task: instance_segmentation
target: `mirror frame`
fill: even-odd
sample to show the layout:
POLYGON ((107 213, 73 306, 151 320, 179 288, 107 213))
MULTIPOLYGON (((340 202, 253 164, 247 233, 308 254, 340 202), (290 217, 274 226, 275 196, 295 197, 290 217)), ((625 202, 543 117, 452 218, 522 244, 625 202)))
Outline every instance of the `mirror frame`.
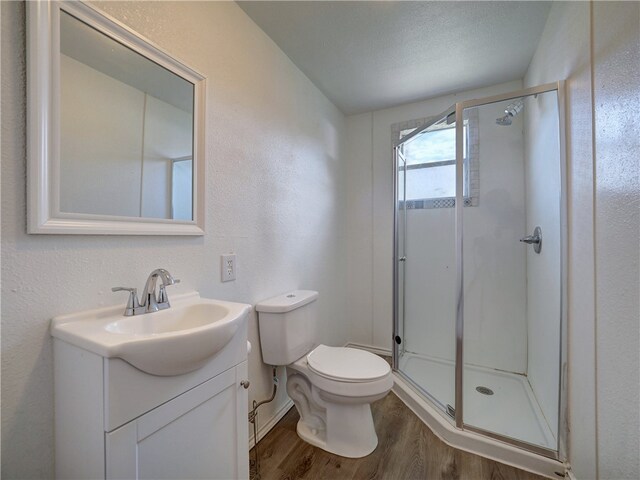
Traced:
POLYGON ((33 234, 168 235, 204 235, 205 180, 205 100, 206 80, 204 76, 173 57, 148 40, 120 22, 85 3, 73 1, 35 1, 27 3, 27 204, 27 233, 33 234), (61 9, 114 40, 188 81, 194 85, 193 140, 193 217, 192 221, 60 212, 60 201, 60 15, 61 9))

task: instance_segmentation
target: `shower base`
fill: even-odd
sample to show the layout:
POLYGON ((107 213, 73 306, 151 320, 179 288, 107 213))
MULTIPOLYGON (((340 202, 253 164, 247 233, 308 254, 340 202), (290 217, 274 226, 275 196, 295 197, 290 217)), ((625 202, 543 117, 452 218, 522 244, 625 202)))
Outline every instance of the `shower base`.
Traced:
MULTIPOLYGON (((464 386, 464 423, 482 429, 554 450, 557 444, 555 437, 540 408, 526 376, 475 366, 465 365, 463 378, 464 386), (493 391, 493 395, 483 394, 475 389, 482 386, 493 391)), ((413 353, 405 353, 400 358, 398 369, 444 406, 455 406, 455 368, 453 362, 413 353)))

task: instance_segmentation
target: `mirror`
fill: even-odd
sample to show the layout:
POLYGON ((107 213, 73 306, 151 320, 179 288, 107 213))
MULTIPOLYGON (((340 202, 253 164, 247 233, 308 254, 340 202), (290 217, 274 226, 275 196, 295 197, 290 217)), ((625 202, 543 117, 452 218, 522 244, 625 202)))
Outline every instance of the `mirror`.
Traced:
POLYGON ((29 7, 29 126, 30 130, 29 175, 29 233, 140 234, 185 234, 198 235, 203 233, 203 149, 204 77, 172 58, 124 26, 85 4, 37 2, 29 7))

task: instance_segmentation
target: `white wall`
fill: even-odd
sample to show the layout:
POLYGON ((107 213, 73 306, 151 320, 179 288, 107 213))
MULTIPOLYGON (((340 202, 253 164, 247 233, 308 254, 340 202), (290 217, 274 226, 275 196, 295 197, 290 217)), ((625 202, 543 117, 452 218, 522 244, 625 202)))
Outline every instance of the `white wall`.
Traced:
POLYGON ((360 344, 390 348, 391 338, 374 338, 374 313, 373 234, 374 218, 372 181, 373 183, 373 163, 372 128, 373 112, 347 117, 346 124, 346 168, 347 200, 346 211, 348 220, 347 225, 347 280, 348 314, 350 330, 350 340, 360 344))
MULTIPOLYGON (((198 237, 47 236, 26 234, 25 181, 25 54, 24 3, 1 2, 2 67, 2 474, 8 478, 53 478, 53 379, 49 319, 55 315, 104 305, 125 304, 125 297, 110 293, 111 285, 141 286, 152 269, 163 266, 182 281, 169 295, 196 289, 206 296, 250 303, 296 288, 312 288, 320 291, 319 312, 325 323, 320 340, 333 345, 347 342, 349 329, 346 311, 344 206, 345 202, 344 117, 236 5, 228 2, 160 3, 104 3, 99 6, 207 76, 206 153, 206 236, 198 237), (238 280, 221 284, 219 254, 231 251, 238 254, 238 280)), ((250 339, 255 347, 249 358, 250 400, 267 397, 272 389, 269 369, 262 365, 255 312, 250 315, 250 339)), ((259 421, 262 426, 287 399, 282 387, 275 402, 261 408, 259 421)))
MULTIPOLYGON (((457 101, 488 96, 519 89, 522 85, 520 80, 508 83, 428 100, 363 114, 347 117, 347 139, 348 181, 349 187, 347 213, 349 219, 348 242, 348 293, 355 306, 350 310, 351 341, 391 349, 392 321, 392 272, 393 210, 391 147, 391 125, 398 122, 436 115, 457 101)), ((443 356, 454 341, 453 333, 454 323, 449 324, 450 332, 443 329, 444 325, 438 320, 438 326, 424 333, 429 336, 443 335, 434 340, 443 356)), ((454 213, 447 209, 435 209, 412 212, 417 215, 450 216, 454 213)), ((518 348, 526 345, 523 320, 520 325, 522 344, 518 348)), ((508 133, 519 135, 521 143, 522 130, 520 125, 519 134, 515 129, 508 133)), ((445 235, 441 227, 437 235, 445 235)), ((516 357, 524 358, 521 350, 516 357)), ((524 268, 524 255, 520 263, 524 268)), ((523 186, 522 176, 518 183, 523 186)), ((522 160, 519 171, 522 175, 522 160)), ((485 184, 492 181, 487 177, 485 184)), ((441 269, 448 267, 444 262, 441 269)))
POLYGON ((558 398, 560 374, 561 298, 561 194, 562 189, 560 160, 558 96, 555 92, 548 92, 534 97, 527 97, 524 111, 525 129, 526 232, 531 235, 538 225, 542 231, 542 250, 537 254, 532 247, 528 247, 526 253, 527 301, 526 307, 527 327, 528 379, 551 431, 556 435, 558 422, 558 398))
POLYGON ((596 308, 598 471, 601 479, 640 479, 640 232, 640 2, 622 3, 595 2, 593 6, 593 70, 595 165, 595 228, 596 308))
POLYGON ((569 208, 569 250, 568 321, 569 459, 574 473, 578 479, 634 479, 640 477, 638 434, 640 430, 638 389, 639 367, 639 335, 638 206, 639 195, 637 154, 638 150, 639 72, 640 57, 638 44, 640 15, 638 3, 588 2, 558 2, 553 4, 542 38, 525 79, 527 86, 566 78, 567 149, 569 208))

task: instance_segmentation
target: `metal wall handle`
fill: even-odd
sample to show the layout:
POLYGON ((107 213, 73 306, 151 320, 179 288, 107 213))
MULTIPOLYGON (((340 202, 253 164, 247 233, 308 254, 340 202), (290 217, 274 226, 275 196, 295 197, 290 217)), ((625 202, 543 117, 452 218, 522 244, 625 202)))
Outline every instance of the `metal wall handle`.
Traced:
POLYGON ((541 240, 539 236, 530 235, 520 239, 520 243, 521 242, 529 244, 536 244, 540 243, 541 240))
POLYGON ((535 253, 540 253, 542 245, 542 232, 540 227, 536 226, 532 235, 526 236, 520 239, 520 242, 526 243, 534 246, 535 253))

